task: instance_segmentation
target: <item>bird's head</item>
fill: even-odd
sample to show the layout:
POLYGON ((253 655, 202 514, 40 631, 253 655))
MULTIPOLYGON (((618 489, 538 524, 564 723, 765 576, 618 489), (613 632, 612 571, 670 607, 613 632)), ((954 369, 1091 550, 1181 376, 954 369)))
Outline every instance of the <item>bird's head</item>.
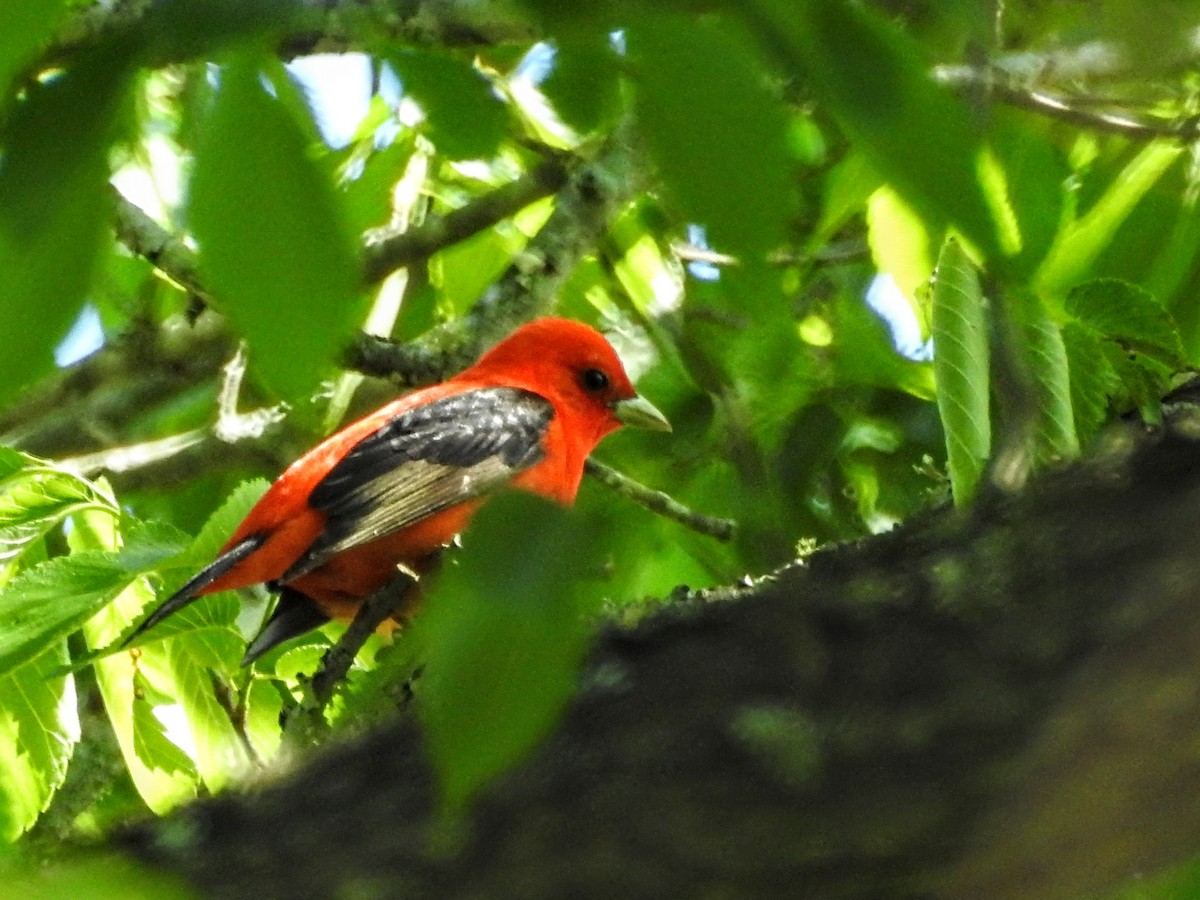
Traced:
POLYGON ((488 351, 469 371, 473 377, 492 378, 545 395, 564 413, 568 410, 594 426, 596 441, 622 425, 665 431, 672 429, 662 413, 635 391, 619 358, 607 340, 596 330, 579 322, 556 318, 541 318, 523 325, 488 351))

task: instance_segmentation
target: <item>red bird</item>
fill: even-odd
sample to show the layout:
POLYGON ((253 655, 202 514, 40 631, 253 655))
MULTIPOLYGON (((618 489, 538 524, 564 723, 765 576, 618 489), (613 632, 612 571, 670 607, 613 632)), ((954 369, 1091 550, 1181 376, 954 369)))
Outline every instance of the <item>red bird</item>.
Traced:
MULTIPOLYGON (((401 566, 417 574, 427 571, 487 496, 508 484, 569 505, 576 496, 586 459, 602 438, 624 424, 670 431, 665 417, 635 392, 615 352, 600 334, 582 323, 546 317, 524 325, 483 355, 476 364, 446 381, 399 398, 332 435, 287 468, 244 519, 215 559, 141 622, 129 641, 204 594, 264 583, 281 594, 273 615, 246 650, 244 666, 281 642, 316 627, 331 618, 351 619, 367 596, 385 584, 401 566)), ((409 589, 405 606, 416 604, 416 591, 409 589)))

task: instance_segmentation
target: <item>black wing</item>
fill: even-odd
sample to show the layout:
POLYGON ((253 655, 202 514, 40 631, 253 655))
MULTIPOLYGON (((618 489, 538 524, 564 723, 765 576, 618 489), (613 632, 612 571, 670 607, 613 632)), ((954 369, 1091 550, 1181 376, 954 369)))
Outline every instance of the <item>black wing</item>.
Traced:
POLYGON ((453 395, 404 412, 361 441, 316 485, 307 502, 326 515, 325 531, 280 579, 284 583, 314 570, 336 554, 400 530, 423 518, 496 489, 543 457, 541 441, 555 412, 548 399, 517 388, 484 388, 453 395))

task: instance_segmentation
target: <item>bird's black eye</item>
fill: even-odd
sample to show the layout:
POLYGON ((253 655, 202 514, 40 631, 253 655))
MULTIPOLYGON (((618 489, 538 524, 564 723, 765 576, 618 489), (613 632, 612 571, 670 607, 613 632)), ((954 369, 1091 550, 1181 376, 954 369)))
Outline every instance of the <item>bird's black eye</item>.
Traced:
POLYGON ((595 368, 590 368, 583 371, 580 377, 580 382, 584 389, 592 393, 598 393, 607 389, 609 385, 609 377, 602 371, 595 368))

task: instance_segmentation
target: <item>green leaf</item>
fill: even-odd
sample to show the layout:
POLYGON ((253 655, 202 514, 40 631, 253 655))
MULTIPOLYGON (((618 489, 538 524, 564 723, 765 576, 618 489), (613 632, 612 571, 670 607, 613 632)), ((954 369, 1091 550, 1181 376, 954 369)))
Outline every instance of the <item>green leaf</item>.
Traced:
POLYGON ((91 551, 51 559, 20 573, 0 589, 0 674, 7 673, 40 655, 46 648, 67 636, 129 586, 145 569, 147 558, 140 554, 125 555, 120 552, 91 551))
POLYGON ((66 643, 60 640, 56 645, 29 662, 0 677, 0 839, 11 841, 31 826, 46 807, 65 778, 68 764, 80 735, 73 676, 52 674, 67 661, 66 643))
POLYGON ((818 0, 797 4, 781 0, 761 0, 754 4, 753 18, 761 18, 760 37, 779 36, 789 68, 803 68, 809 86, 837 117, 859 150, 867 155, 879 173, 934 227, 950 222, 989 259, 1004 256, 993 213, 977 179, 984 152, 965 105, 930 79, 930 65, 917 41, 861 7, 836 0, 818 0), (935 135, 937 140, 922 140, 922 135, 935 135))
MULTIPOLYGON (((168 646, 168 661, 171 678, 169 685, 172 694, 179 703, 186 719, 194 750, 192 755, 205 786, 214 793, 228 783, 234 776, 247 771, 248 761, 244 747, 230 719, 229 713, 219 701, 213 675, 203 653, 193 652, 190 641, 175 638, 168 646)), ((234 651, 242 650, 239 644, 234 651)), ((237 659, 238 651, 232 658, 237 659)))
MULTIPOLYGON (((280 723, 280 716, 283 709, 283 698, 280 692, 281 688, 271 679, 257 678, 251 681, 246 694, 245 707, 245 733, 258 757, 263 760, 271 760, 280 748, 282 737, 282 729, 280 723)), ((314 671, 310 668, 304 671, 314 671)))
POLYGON ((1069 293, 1065 304, 1066 312, 1098 335, 1116 341, 1126 348, 1136 350, 1158 358, 1165 365, 1180 368, 1184 365, 1184 352, 1178 329, 1173 318, 1154 296, 1139 286, 1115 279, 1098 279, 1078 286, 1069 293))
POLYGON ((397 71, 406 93, 420 105, 426 117, 429 138, 443 155, 452 160, 486 158, 495 154, 506 132, 508 113, 503 103, 495 94, 489 81, 468 62, 445 53, 422 50, 405 50, 389 55, 389 61, 397 71))
POLYGON ((605 533, 599 522, 589 521, 532 496, 513 494, 496 498, 481 513, 466 536, 464 549, 440 577, 411 638, 426 642, 426 666, 416 690, 445 809, 458 810, 489 780, 520 761, 549 730, 572 693, 591 629, 583 615, 589 610, 578 582, 599 570, 596 535, 605 533))
POLYGON ((27 867, 4 867, 4 881, 6 893, 24 900, 61 900, 65 898, 85 898, 91 900, 197 900, 198 895, 181 877, 134 863, 126 853, 94 850, 57 859, 52 866, 41 863, 27 867))
POLYGON ((302 31, 306 16, 310 27, 320 29, 320 14, 290 0, 255 0, 251 4, 240 0, 160 0, 150 5, 142 21, 142 32, 148 39, 147 56, 152 59, 180 61, 194 57, 215 55, 235 45, 257 40, 263 44, 271 43, 272 36, 302 31))
POLYGON ((413 155, 415 145, 410 132, 405 139, 400 139, 382 150, 370 152, 366 157, 361 173, 352 180, 344 182, 341 193, 343 207, 353 230, 360 233, 370 228, 383 226, 387 224, 393 211, 392 191, 404 173, 413 155))
MULTIPOLYGON (((226 710, 218 700, 214 678, 236 668, 244 644, 234 624, 239 605, 231 593, 200 601, 168 620, 179 627, 171 641, 162 641, 168 623, 154 630, 152 638, 138 645, 137 673, 154 689, 134 692, 132 718, 123 720, 128 742, 141 770, 134 780, 147 803, 153 806, 172 805, 193 789, 196 771, 208 789, 216 791, 247 766, 245 752, 226 710), (163 696, 163 706, 176 706, 186 724, 188 752, 184 753, 163 734, 149 699, 153 692, 163 696)), ((263 491, 262 479, 243 483, 211 518, 182 558, 202 555, 206 563, 263 491)), ((153 595, 141 581, 122 594, 107 611, 114 616, 93 621, 87 633, 89 642, 114 639, 131 617, 141 611, 153 595)), ((119 537, 103 522, 93 517, 83 520, 71 537, 72 545, 83 551, 119 546, 119 537)), ((131 657, 127 652, 111 658, 114 678, 120 678, 131 657)), ((112 684, 114 702, 127 703, 123 684, 112 684)), ((124 558, 132 556, 132 540, 120 552, 124 558)), ((182 556, 178 545, 172 558, 182 556)))
POLYGON ((1010 225, 1022 248, 1012 262, 1012 278, 1027 281, 1040 263, 1063 221, 1063 214, 1070 174, 1065 162, 1052 143, 1048 142, 1021 111, 995 108, 989 112, 989 137, 995 160, 985 164, 981 173, 994 172, 1003 176, 1003 195, 998 183, 994 188, 993 208, 1002 213, 1007 208, 1015 218, 1017 226, 1010 225))
POLYGON ((0 334, 21 336, 21 341, 0 357, 0 386, 9 390, 53 369, 52 351, 78 313, 82 299, 92 277, 104 236, 112 221, 108 153, 124 123, 132 56, 136 46, 120 48, 107 46, 87 54, 60 75, 32 84, 22 99, 10 106, 0 144, 0 334))
POLYGON ((1175 143, 1160 141, 1146 145, 1113 181, 1101 198, 1079 219, 1062 229, 1050 250, 1035 274, 1035 288, 1046 297, 1059 294, 1085 279, 1120 227, 1147 192, 1183 152, 1183 148, 1175 143))
MULTIPOLYGON (((165 648, 160 644, 136 650, 119 652, 97 660, 94 664, 97 685, 128 771, 139 794, 151 810, 159 815, 195 795, 199 777, 193 763, 186 753, 168 738, 148 699, 156 693, 147 679, 147 672, 152 673, 166 665, 165 648)), ((111 646, 155 597, 145 579, 136 579, 83 625, 83 634, 90 648, 97 650, 111 646)), ((87 554, 117 554, 121 539, 112 517, 94 512, 77 515, 69 540, 74 558, 87 554)))
POLYGON ((28 455, 6 450, 4 462, 0 466, 0 564, 16 562, 28 547, 71 513, 87 507, 103 508, 114 514, 118 511, 112 498, 97 491, 95 487, 77 475, 57 468, 53 464, 28 455))
POLYGON ((1080 443, 1086 445, 1106 421, 1110 398, 1120 390, 1120 380, 1097 335, 1075 322, 1068 322, 1063 326, 1062 335, 1069 366, 1071 398, 1076 430, 1080 443))
POLYGON ((55 33, 66 11, 66 0, 22 0, 0 4, 0 35, 4 36, 0 43, 0 97, 8 96, 10 83, 25 65, 29 64, 41 48, 55 33))
POLYGON ((581 133, 585 134, 615 119, 619 112, 621 103, 618 61, 607 35, 590 31, 556 42, 556 52, 553 70, 540 87, 564 122, 581 133))
POLYGON ((746 263, 753 263, 782 242, 789 216, 795 205, 787 144, 789 123, 780 97, 768 87, 763 67, 747 48, 736 29, 714 27, 706 22, 643 9, 627 30, 629 54, 635 75, 638 123, 668 191, 687 216, 707 227, 714 247, 743 256, 746 263))
POLYGON ((1011 305, 1018 330, 1018 351, 1023 355, 1032 383, 1037 417, 1034 438, 1034 459, 1040 463, 1050 463, 1078 456, 1079 446, 1071 400, 1069 369, 1065 347, 1059 328, 1037 295, 1028 294, 1010 295, 1011 305))
POLYGON ((974 265, 955 238, 949 238, 943 245, 938 261, 932 294, 932 325, 938 408, 945 434, 948 467, 955 504, 965 505, 974 494, 991 453, 991 435, 989 393, 989 352, 986 304, 974 265))
POLYGON ((188 549, 188 557, 191 565, 205 565, 213 559, 270 486, 266 479, 255 478, 241 482, 229 495, 217 510, 210 515, 188 549))
MULTIPOLYGON (((332 188, 308 155, 304 132, 282 102, 266 92, 259 74, 260 56, 241 52, 224 67, 213 108, 200 136, 189 200, 192 225, 201 247, 201 264, 214 294, 220 298, 235 327, 249 342, 254 369, 283 396, 298 397, 311 392, 363 313, 357 294, 359 267, 332 188)), ((278 93, 290 89, 286 82, 272 83, 278 93)))

